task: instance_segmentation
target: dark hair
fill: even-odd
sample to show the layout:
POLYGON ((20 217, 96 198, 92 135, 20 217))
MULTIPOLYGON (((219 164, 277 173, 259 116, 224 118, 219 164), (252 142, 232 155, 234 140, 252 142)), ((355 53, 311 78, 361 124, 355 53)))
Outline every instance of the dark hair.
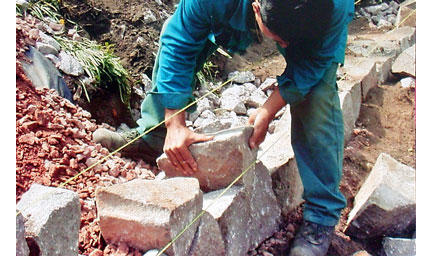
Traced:
POLYGON ((318 42, 323 36, 329 28, 333 9, 333 0, 260 0, 262 21, 269 29, 272 32, 291 44, 318 42))

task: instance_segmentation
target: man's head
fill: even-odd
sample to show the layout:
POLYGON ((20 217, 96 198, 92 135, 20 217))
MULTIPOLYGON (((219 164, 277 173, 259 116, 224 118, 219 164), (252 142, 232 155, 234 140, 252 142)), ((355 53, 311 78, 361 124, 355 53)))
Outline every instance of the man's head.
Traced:
POLYGON ((320 39, 329 27, 333 6, 333 0, 255 0, 252 4, 257 22, 263 34, 279 43, 281 47, 286 47, 290 43, 294 42, 315 41, 320 39))

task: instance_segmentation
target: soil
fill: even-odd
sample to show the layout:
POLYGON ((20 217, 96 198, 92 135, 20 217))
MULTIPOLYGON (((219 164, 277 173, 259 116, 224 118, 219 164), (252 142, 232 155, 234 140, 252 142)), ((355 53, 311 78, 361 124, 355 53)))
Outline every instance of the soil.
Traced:
MULTIPOLYGON (((416 167, 415 88, 402 88, 399 83, 394 82, 378 86, 370 91, 366 101, 362 104, 360 114, 351 138, 345 147, 344 158, 343 176, 340 187, 347 200, 348 204, 344 210, 328 255, 349 255, 364 248, 375 255, 374 247, 364 241, 356 241, 343 234, 348 214, 353 205, 353 199, 372 168, 379 154, 385 152, 397 160, 414 168, 416 167)), ((138 84, 142 73, 150 76, 155 56, 160 29, 165 19, 164 13, 171 14, 173 10, 173 3, 169 0, 162 0, 162 6, 155 1, 121 1, 125 4, 120 8, 114 8, 119 1, 110 0, 96 1, 63 0, 63 12, 85 28, 89 36, 102 42, 107 42, 115 44, 114 50, 130 73, 134 84, 138 84), (137 10, 152 10, 157 20, 149 23, 143 23, 142 12, 137 10)), ((32 89, 19 67, 17 66, 17 168, 16 201, 34 183, 57 185, 74 174, 70 161, 74 156, 67 153, 58 156, 54 153, 50 160, 64 167, 47 169, 43 163, 46 158, 37 150, 48 136, 61 136, 61 143, 46 152, 48 155, 67 144, 75 145, 80 144, 72 134, 63 134, 61 128, 54 132, 47 130, 38 137, 35 131, 41 127, 31 123, 27 123, 29 131, 24 131, 19 121, 27 114, 29 104, 34 104, 45 112, 49 106, 37 102, 42 100, 42 93, 32 89), (23 135, 33 131, 36 138, 23 135), (19 106, 21 101, 26 102, 24 106, 19 106), (68 163, 69 167, 65 167, 63 161, 68 163), (56 175, 50 176, 54 171, 56 175)), ((77 186, 81 182, 89 187, 95 186, 100 180, 94 178, 97 173, 101 177, 111 177, 102 167, 95 173, 85 175, 73 185, 65 187, 79 193, 83 211, 80 238, 80 253, 87 255, 95 250, 94 255, 110 255, 127 250, 130 256, 138 252, 126 248, 122 245, 106 245, 101 236, 97 224, 95 207, 89 204, 94 198, 94 190, 86 190, 77 186)), ((217 55, 214 60, 224 75, 235 70, 250 70, 261 80, 281 74, 285 67, 285 60, 278 54, 273 42, 266 40, 264 44, 251 47, 245 56, 234 55, 230 61, 217 55)), ((285 218, 280 230, 254 250, 250 251, 248 255, 285 255, 300 224, 303 211, 300 207, 285 218)), ((101 116, 107 115, 114 120, 125 113, 118 113, 113 107, 107 108, 102 106, 110 106, 111 102, 103 102, 106 95, 91 108, 98 109, 101 116)), ((118 182, 134 178, 126 175, 131 169, 135 170, 136 163, 122 158, 118 155, 115 163, 120 166, 129 166, 129 171, 123 171, 118 174, 118 182)), ((351 24, 350 33, 369 31, 375 32, 363 19, 351 24)), ((88 157, 99 158, 105 153, 105 149, 97 148, 85 134, 81 141, 82 148, 92 146, 97 155, 88 157)), ((23 55, 18 53, 23 47, 18 39, 21 35, 17 32, 17 59, 23 55)), ((82 161, 75 169, 81 170, 87 167, 82 161)), ((149 171, 142 171, 143 176, 154 178, 149 171)), ((140 162, 138 166, 149 168, 147 164, 140 162)), ((95 119, 84 118, 92 123, 96 125, 95 119)), ((86 130, 89 134, 94 127, 86 130)))
POLYGON ((174 4, 172 0, 162 0, 159 5, 157 1, 143 0, 145 1, 136 0, 123 1, 107 0, 103 1, 93 0, 84 1, 76 0, 62 0, 62 10, 65 14, 84 28, 91 38, 103 43, 115 44, 114 51, 115 55, 120 57, 122 64, 129 72, 134 83, 138 83, 141 78, 141 74, 146 73, 150 78, 155 58, 158 48, 157 44, 162 26, 167 17, 173 13, 174 9, 174 4), (142 10, 151 11, 155 17, 155 20, 147 21, 142 10))
MULTIPOLYGON (((141 1, 137 0, 123 1, 107 0, 103 1, 91 0, 84 1, 76 0, 63 0, 61 4, 61 11, 66 18, 79 24, 85 30, 80 32, 81 35, 97 41, 102 45, 109 44, 113 45, 114 55, 119 57, 121 64, 128 70, 131 87, 145 88, 141 80, 144 73, 151 78, 152 69, 158 48, 158 42, 161 28, 167 17, 174 12, 174 4, 171 0, 151 1, 147 0, 141 1), (154 19, 146 20, 143 10, 150 11, 154 15, 154 19)), ((124 123, 131 127, 137 126, 129 108, 120 100, 117 85, 101 85, 102 87, 113 88, 109 93, 106 89, 91 88, 89 94, 91 99, 89 103, 84 96, 75 100, 77 104, 90 112, 99 124, 104 123, 117 127, 124 123)), ((141 98, 132 91, 130 103, 132 109, 139 109, 141 98)))
MULTIPOLYGON (((350 140, 344 149, 343 175, 340 187, 342 192, 347 200, 347 207, 343 210, 340 222, 336 229, 337 238, 333 241, 331 253, 339 253, 336 255, 348 255, 348 250, 360 246, 355 242, 350 240, 343 232, 346 227, 348 215, 353 206, 354 198, 363 183, 372 169, 378 157, 382 153, 387 153, 398 161, 411 167, 416 168, 416 140, 415 101, 415 88, 402 88, 399 83, 392 83, 378 86, 370 90, 366 100, 361 106, 360 114, 350 140), (347 246, 347 240, 352 247, 347 246)), ((363 244, 364 248, 374 247, 374 243, 369 244, 363 244)))

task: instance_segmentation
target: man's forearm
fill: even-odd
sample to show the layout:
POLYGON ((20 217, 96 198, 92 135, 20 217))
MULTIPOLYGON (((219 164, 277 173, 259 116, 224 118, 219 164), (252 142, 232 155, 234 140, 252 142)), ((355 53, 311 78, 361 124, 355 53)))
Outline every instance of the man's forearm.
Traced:
POLYGON ((280 94, 279 88, 276 88, 275 90, 270 96, 265 103, 261 108, 261 111, 265 111, 266 112, 266 116, 271 120, 268 121, 271 121, 274 117, 278 111, 286 105, 286 103, 280 94))
POLYGON ((186 117, 185 111, 180 112, 182 113, 175 114, 180 110, 176 109, 165 109, 165 124, 167 128, 168 129, 172 127, 185 127, 186 125, 185 121, 186 117))

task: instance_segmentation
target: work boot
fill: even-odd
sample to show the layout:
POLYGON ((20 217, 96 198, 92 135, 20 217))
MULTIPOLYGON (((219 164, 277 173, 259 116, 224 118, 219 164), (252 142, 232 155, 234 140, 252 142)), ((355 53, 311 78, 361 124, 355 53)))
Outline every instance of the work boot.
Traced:
MULTIPOLYGON (((103 128, 98 128, 93 134, 93 141, 100 144, 105 147, 111 152, 117 149, 136 138, 140 135, 138 131, 134 129, 129 131, 120 133, 116 132, 103 128)), ((142 159, 147 162, 154 164, 156 159, 160 154, 153 150, 148 145, 143 139, 139 138, 126 147, 120 151, 123 156, 133 158, 138 158, 142 159)))
POLYGON ((303 221, 299 231, 297 233, 289 254, 289 256, 326 256, 331 240, 334 228, 333 226, 326 226, 311 222, 307 221, 303 221))

